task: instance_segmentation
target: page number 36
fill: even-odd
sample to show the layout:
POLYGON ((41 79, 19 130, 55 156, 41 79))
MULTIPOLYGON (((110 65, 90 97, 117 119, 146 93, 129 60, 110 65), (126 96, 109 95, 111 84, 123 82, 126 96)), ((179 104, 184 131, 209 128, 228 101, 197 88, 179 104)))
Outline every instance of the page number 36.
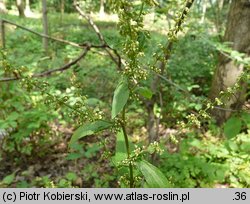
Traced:
POLYGON ((246 192, 235 192, 235 198, 234 196, 233 200, 246 200, 247 198, 246 192))

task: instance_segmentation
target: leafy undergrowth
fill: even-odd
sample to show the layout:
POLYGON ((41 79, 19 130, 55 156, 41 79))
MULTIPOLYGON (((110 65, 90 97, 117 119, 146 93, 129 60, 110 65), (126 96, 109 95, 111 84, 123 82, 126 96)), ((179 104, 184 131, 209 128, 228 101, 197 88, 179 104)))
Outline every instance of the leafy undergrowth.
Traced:
POLYGON ((242 133, 231 139, 222 139, 212 136, 210 132, 209 132, 204 135, 194 136, 193 134, 189 134, 186 139, 182 140, 178 152, 174 153, 165 152, 162 156, 160 164, 161 168, 167 177, 175 187, 250 187, 250 158, 249 154, 250 148, 250 133, 242 133))
MULTIPOLYGON (((30 92, 23 89, 18 82, 1 83, 0 90, 0 146, 0 187, 119 187, 118 175, 111 158, 115 153, 115 135, 111 132, 83 138, 70 149, 68 143, 75 129, 84 122, 84 118, 75 115, 66 106, 59 106, 38 89, 30 92)), ((207 96, 213 70, 217 62, 215 56, 217 54, 214 48, 209 47, 203 39, 207 29, 201 26, 199 32, 195 32, 196 27, 189 26, 192 34, 179 37, 179 41, 175 44, 168 68, 169 77, 176 83, 189 91, 193 99, 198 100, 193 102, 177 88, 167 83, 163 85, 162 108, 157 104, 154 108, 155 115, 161 117, 160 134, 160 145, 165 152, 154 161, 174 187, 250 187, 250 159, 249 155, 250 143, 249 134, 237 119, 229 121, 229 131, 226 125, 225 132, 234 133, 229 139, 223 137, 211 127, 204 125, 194 133, 187 131, 180 134, 181 128, 176 125, 178 121, 186 120, 186 116, 191 112, 195 112, 201 110, 204 104, 200 102, 207 96), (232 126, 238 124, 237 129, 232 126), (245 132, 240 133, 242 128, 245 132)), ((116 82, 118 81, 119 75, 113 62, 97 50, 87 54, 86 58, 67 71, 45 80, 49 87, 49 94, 58 98, 65 99, 71 104, 75 105, 80 99, 79 95, 87 98, 84 102, 95 113, 99 113, 101 108, 105 117, 110 117, 110 107, 116 82)), ((35 73, 59 67, 75 58, 79 53, 79 49, 50 41, 49 55, 45 55, 41 47, 41 39, 34 35, 12 26, 7 26, 7 51, 8 60, 16 67, 25 66, 29 73, 35 73)), ((51 25, 50 31, 52 36, 80 43, 87 41, 98 45, 98 37, 94 35, 87 23, 78 19, 76 15, 65 15, 62 22, 57 15, 48 17, 51 25)), ((147 143, 147 114, 141 102, 128 105, 127 122, 127 128, 132 143, 141 146, 147 143)), ((122 46, 115 22, 108 22, 96 21, 110 46, 114 47, 121 52, 122 46)), ((156 30, 151 33, 152 37, 146 40, 144 46, 147 57, 151 56, 159 50, 158 43, 163 42, 166 37, 156 30)), ((42 28, 41 24, 37 23, 37 19, 22 19, 7 14, 6 18, 40 32, 42 28)), ((0 69, 0 77, 6 77, 4 71, 0 69)), ((43 79, 39 79, 39 83, 44 84, 43 79)), ((205 36, 210 40, 214 36, 205 36)))
MULTIPOLYGON (((119 186, 117 173, 112 163, 111 157, 104 156, 110 154, 114 155, 115 151, 115 136, 107 132, 103 135, 87 137, 81 140, 80 143, 74 145, 73 149, 69 150, 67 146, 72 130, 61 127, 59 127, 61 133, 60 138, 68 138, 65 140, 58 140, 45 151, 46 155, 37 156, 35 152, 31 155, 27 155, 26 157, 22 154, 18 156, 10 154, 2 154, 0 180, 0 187, 117 187, 119 186)), ((229 140, 224 138, 216 137, 212 136, 210 131, 203 134, 186 133, 181 135, 174 129, 170 130, 162 127, 160 131, 161 137, 161 147, 165 152, 154 162, 162 171, 173 187, 250 187, 250 168, 250 163, 249 148, 250 144, 249 133, 242 133, 229 140)), ((143 144, 143 139, 133 141, 133 143, 138 145, 143 144)))
MULTIPOLYGON (((70 150, 69 150, 67 145, 68 141, 66 140, 58 140, 52 145, 48 146, 43 150, 39 149, 39 151, 43 151, 44 156, 33 150, 33 154, 29 155, 19 154, 15 152, 9 153, 2 152, 1 156, 0 177, 0 187, 19 187, 23 188, 30 187, 103 187, 118 187, 117 179, 111 164, 110 162, 103 157, 104 153, 104 149, 107 148, 111 149, 114 148, 114 140, 114 135, 106 139, 105 148, 99 137, 86 138, 70 150)), ((60 138, 69 138, 68 136, 72 134, 72 131, 61 127, 56 131, 61 133, 60 138)), ((102 140, 108 135, 102 136, 102 140)))

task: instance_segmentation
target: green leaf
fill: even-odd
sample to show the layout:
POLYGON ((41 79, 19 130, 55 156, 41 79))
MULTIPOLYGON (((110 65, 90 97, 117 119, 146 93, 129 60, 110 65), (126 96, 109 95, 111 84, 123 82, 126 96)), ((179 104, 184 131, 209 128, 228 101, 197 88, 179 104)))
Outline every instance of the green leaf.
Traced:
POLYGON ((103 130, 107 129, 112 126, 112 123, 105 121, 97 121, 90 123, 80 127, 75 131, 70 141, 70 145, 71 145, 81 138, 86 137, 84 136, 92 135, 103 130))
POLYGON ((246 143, 242 143, 240 146, 240 148, 243 152, 247 152, 250 153, 250 142, 244 142, 246 143))
POLYGON ((103 105, 104 103, 100 100, 96 98, 89 98, 86 100, 86 104, 89 106, 93 106, 94 107, 98 105, 103 105))
POLYGON ((116 150, 114 158, 113 156, 113 160, 116 166, 117 164, 118 166, 118 163, 127 158, 126 148, 125 143, 124 135, 122 131, 121 131, 117 133, 116 144, 116 150))
POLYGON ((84 156, 83 155, 78 153, 71 153, 67 155, 65 159, 68 160, 75 160, 80 158, 84 156))
POLYGON ((67 180, 71 181, 75 181, 78 177, 77 176, 74 172, 68 172, 66 175, 67 180))
POLYGON ((14 173, 12 174, 11 174, 3 178, 2 183, 5 184, 9 185, 14 181, 15 177, 15 173, 14 173))
POLYGON ((116 117, 122 110, 126 104, 129 97, 129 89, 128 85, 127 78, 124 77, 123 79, 118 85, 115 90, 112 105, 112 119, 116 117))
POLYGON ((248 128, 250 128, 250 114, 245 112, 243 114, 242 112, 242 116, 241 114, 243 120, 248 128))
POLYGON ((234 137, 238 134, 239 134, 241 130, 242 122, 240 118, 234 117, 230 117, 232 118, 228 119, 224 125, 224 133, 227 138, 230 139, 234 137))
POLYGON ((145 178, 145 179, 147 183, 148 187, 153 188, 166 188, 170 187, 170 185, 167 179, 161 171, 156 167, 148 162, 144 160, 137 162, 138 167, 141 172, 145 178))
POLYGON ((147 40, 147 36, 145 32, 139 32, 138 35, 139 48, 142 49, 145 47, 147 40))
POLYGON ((138 89, 137 87, 137 92, 144 97, 148 99, 151 99, 153 95, 152 91, 146 87, 139 87, 138 89))
POLYGON ((12 121, 17 120, 20 115, 21 114, 16 113, 18 112, 13 112, 8 116, 7 120, 10 121, 12 121))
POLYGON ((239 149, 238 145, 235 141, 229 140, 228 141, 226 144, 231 151, 237 151, 239 149))

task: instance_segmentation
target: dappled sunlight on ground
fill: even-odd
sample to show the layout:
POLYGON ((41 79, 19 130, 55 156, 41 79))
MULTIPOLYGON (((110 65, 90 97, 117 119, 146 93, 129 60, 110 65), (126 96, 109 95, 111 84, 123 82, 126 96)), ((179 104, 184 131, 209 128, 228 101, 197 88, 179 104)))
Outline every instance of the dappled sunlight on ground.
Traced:
MULTIPOLYGON (((146 15, 144 19, 144 28, 145 30, 157 32, 164 35, 167 34, 168 30, 169 30, 169 26, 166 20, 166 16, 164 15, 160 16, 156 16, 154 13, 150 13, 146 15)), ((109 22, 118 23, 119 19, 117 14, 109 14, 105 13, 105 14, 101 16, 99 13, 91 13, 90 15, 93 20, 96 21, 109 22)), ((82 19, 82 17, 79 17, 79 19, 82 19)))
MULTIPOLYGON (((25 10, 25 16, 28 18, 32 18, 37 19, 41 18, 42 14, 41 16, 41 13, 37 13, 37 10, 36 12, 29 10, 25 10)), ((8 10, 7 14, 10 15, 18 16, 19 15, 17 10, 16 7, 14 7, 10 10, 8 10)))

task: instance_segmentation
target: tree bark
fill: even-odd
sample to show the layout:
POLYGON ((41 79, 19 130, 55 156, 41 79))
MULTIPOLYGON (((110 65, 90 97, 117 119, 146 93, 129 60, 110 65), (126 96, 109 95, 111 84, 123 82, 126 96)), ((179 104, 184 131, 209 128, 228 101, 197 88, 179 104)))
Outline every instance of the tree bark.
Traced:
POLYGON ((7 47, 5 45, 5 28, 4 21, 2 20, 0 20, 0 27, 1 39, 0 43, 1 41, 1 47, 3 48, 7 47))
POLYGON ((25 0, 25 13, 26 15, 30 15, 31 14, 30 1, 31 0, 25 0))
POLYGON ((24 11, 25 7, 25 1, 23 0, 16 0, 16 4, 19 14, 20 17, 25 17, 25 11, 24 13, 25 9, 24 11))
MULTIPOLYGON (((224 42, 231 42, 232 49, 240 52, 245 53, 250 56, 250 0, 233 0, 229 12, 227 26, 226 31, 224 37, 224 42)), ((214 100, 217 96, 218 98, 221 91, 226 91, 230 87, 234 86, 237 81, 239 76, 243 73, 244 69, 243 65, 237 65, 230 59, 225 56, 219 55, 219 62, 218 66, 214 75, 210 95, 210 99, 214 100)), ((247 84, 242 81, 240 90, 235 93, 226 100, 222 102, 224 102, 224 108, 229 109, 240 110, 245 101, 247 84)), ((219 125, 223 124, 224 121, 230 117, 232 111, 221 110, 211 111, 216 120, 219 125)))
POLYGON ((99 16, 102 20, 104 18, 105 14, 105 10, 104 3, 105 5, 105 0, 100 0, 100 5, 99 16))
POLYGON ((60 16, 61 24, 63 21, 63 17, 65 9, 65 4, 64 0, 61 0, 60 5, 60 16))
POLYGON ((5 1, 4 0, 0 0, 0 13, 7 13, 6 4, 5 6, 5 1))
MULTIPOLYGON (((46 0, 42 0, 42 12, 43 28, 43 33, 46 35, 48 35, 48 25, 47 10, 47 2, 46 0)), ((43 38, 43 47, 46 54, 48 53, 48 40, 47 38, 43 38)))
POLYGON ((224 0, 219 0, 218 4, 220 5, 218 6, 220 11, 222 11, 224 4, 224 0))
POLYGON ((204 23, 205 19, 205 17, 207 9, 207 0, 203 0, 202 9, 202 14, 201 21, 199 22, 204 23))

